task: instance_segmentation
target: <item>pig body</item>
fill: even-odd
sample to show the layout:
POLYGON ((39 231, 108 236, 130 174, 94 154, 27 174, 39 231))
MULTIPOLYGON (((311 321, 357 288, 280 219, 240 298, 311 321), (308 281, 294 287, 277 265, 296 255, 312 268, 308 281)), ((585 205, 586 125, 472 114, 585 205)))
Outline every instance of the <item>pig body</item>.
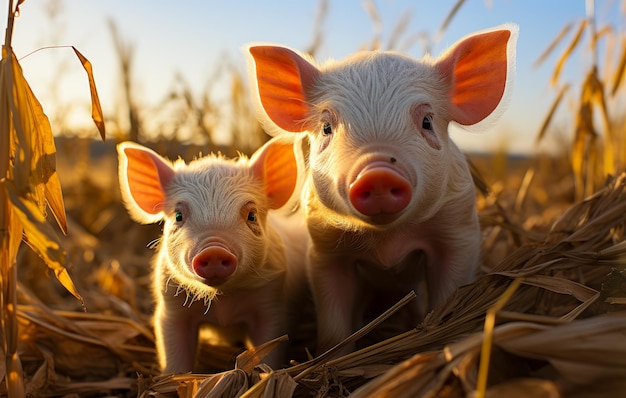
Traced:
MULTIPOLYGON (((163 233, 154 262, 154 292, 156 303, 154 321, 157 350, 162 370, 167 373, 192 371, 198 340, 198 328, 203 322, 212 325, 219 336, 219 329, 240 326, 248 343, 257 345, 288 333, 287 311, 290 297, 304 287, 303 273, 307 233, 303 221, 298 221, 298 214, 282 214, 272 210, 286 206, 297 187, 297 170, 292 140, 272 139, 249 159, 228 160, 220 156, 210 155, 187 164, 180 160, 172 164, 150 150, 133 143, 123 143, 118 146, 120 162, 120 183, 123 199, 132 218, 142 223, 164 222, 163 233), (283 243, 286 238, 298 243, 286 250, 283 243)), ((282 364, 279 350, 274 350, 266 360, 274 368, 282 364)))
POLYGON ((507 84, 512 77, 516 26, 508 25, 496 29, 478 33, 461 40, 441 57, 416 60, 398 53, 379 51, 358 53, 344 61, 316 65, 312 60, 284 47, 259 45, 248 46, 252 76, 258 91, 260 118, 270 132, 306 132, 310 143, 308 162, 309 174, 302 196, 312 243, 309 253, 309 276, 317 311, 318 329, 318 351, 323 351, 340 342, 360 326, 367 299, 379 300, 381 291, 403 293, 415 288, 420 299, 412 309, 413 326, 431 309, 441 303, 459 286, 474 280, 480 254, 480 231, 475 206, 475 192, 471 175, 463 154, 450 139, 447 130, 450 120, 464 126, 472 126, 498 113, 496 109, 506 95, 507 84))

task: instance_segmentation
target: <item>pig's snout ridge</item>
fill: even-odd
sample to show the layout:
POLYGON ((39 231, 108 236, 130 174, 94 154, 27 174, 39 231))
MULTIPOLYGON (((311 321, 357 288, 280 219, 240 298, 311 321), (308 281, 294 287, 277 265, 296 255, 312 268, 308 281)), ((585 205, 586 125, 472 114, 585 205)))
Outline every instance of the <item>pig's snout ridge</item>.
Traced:
POLYGON ((412 188, 409 182, 392 168, 381 166, 364 169, 356 178, 349 188, 349 197, 350 201, 356 210, 362 214, 371 217, 395 215, 405 209, 411 200, 412 192, 412 188))
POLYGON ((213 286, 217 286, 223 284, 228 278, 236 270, 238 261, 236 256, 226 248, 219 246, 211 246, 204 249, 194 257, 192 263, 195 273, 200 277, 205 279, 207 284, 213 286))

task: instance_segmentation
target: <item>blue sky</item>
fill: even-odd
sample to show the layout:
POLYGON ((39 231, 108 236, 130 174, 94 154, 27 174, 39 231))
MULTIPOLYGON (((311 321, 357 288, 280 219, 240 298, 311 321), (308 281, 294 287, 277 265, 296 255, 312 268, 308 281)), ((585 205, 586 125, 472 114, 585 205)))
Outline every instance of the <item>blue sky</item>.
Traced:
MULTIPOLYGON (((13 46, 18 58, 40 47, 54 45, 74 45, 92 62, 105 113, 113 113, 114 104, 119 97, 117 64, 107 20, 113 19, 126 42, 132 44, 135 50, 134 72, 138 98, 143 105, 150 106, 162 99, 178 72, 202 89, 219 61, 227 57, 232 64, 244 70, 245 60, 240 49, 242 45, 254 41, 278 43, 304 50, 312 42, 318 0, 278 1, 242 1, 190 0, 183 2, 154 0, 26 0, 15 25, 13 46), (55 4, 61 7, 56 19, 51 19, 46 9, 55 4)), ((467 34, 509 22, 517 23, 520 27, 517 49, 516 80, 510 104, 498 123, 484 133, 453 132, 453 139, 464 149, 470 151, 489 151, 503 145, 511 152, 527 152, 536 150, 533 141, 545 114, 557 91, 548 86, 550 74, 563 46, 540 68, 532 67, 539 55, 567 23, 585 17, 585 0, 468 0, 461 8, 449 27, 432 51, 435 55, 467 34)), ((63 100, 88 105, 88 90, 85 76, 71 50, 49 50, 31 55, 21 61, 27 78, 48 113, 55 112, 56 102, 51 101, 52 82, 56 82, 63 100), (58 64, 64 72, 59 74, 58 64)), ((323 25, 324 39, 317 58, 343 58, 371 40, 374 34, 372 22, 360 0, 330 0, 328 16, 323 25)), ((405 12, 412 13, 406 35, 426 31, 432 38, 456 0, 375 0, 375 4, 381 16, 383 45, 390 36, 396 23, 405 12)), ((623 29, 623 14, 618 0, 596 0, 597 21, 604 23, 612 22, 617 29, 623 29)), ((589 54, 579 50, 566 69, 563 81, 579 82, 589 66, 589 54)), ((406 51, 417 58, 423 55, 423 47, 416 44, 406 51)), ((0 17, 6 22, 6 9, 2 9, 0 17)))

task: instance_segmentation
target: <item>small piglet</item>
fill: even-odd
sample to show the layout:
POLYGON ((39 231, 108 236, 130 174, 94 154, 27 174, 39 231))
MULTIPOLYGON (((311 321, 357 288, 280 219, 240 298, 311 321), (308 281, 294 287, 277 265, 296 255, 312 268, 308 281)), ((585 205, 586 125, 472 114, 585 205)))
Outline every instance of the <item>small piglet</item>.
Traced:
MULTIPOLYGON (((237 325, 243 325, 250 344, 257 345, 288 333, 287 299, 292 293, 306 287, 305 265, 307 232, 303 216, 272 211, 289 205, 298 185, 298 171, 292 138, 276 137, 263 146, 249 159, 243 156, 236 160, 229 160, 217 155, 203 157, 186 164, 181 160, 171 163, 149 149, 131 142, 118 144, 120 186, 123 200, 131 217, 137 222, 145 224, 163 221, 163 234, 154 262, 154 294, 156 299, 155 324, 156 342, 160 365, 165 374, 192 371, 198 340, 198 328, 201 323, 211 324, 218 334, 237 325)), ((275 349, 265 360, 271 367, 280 366, 284 360, 275 349)))
POLYGON ((475 206, 475 190, 468 165, 462 153, 449 137, 448 126, 451 120, 462 126, 472 126, 493 115, 507 93, 514 70, 515 44, 518 32, 515 25, 504 25, 494 29, 473 34, 459 41, 438 58, 425 57, 418 60, 390 51, 364 51, 338 62, 332 61, 319 65, 308 57, 282 46, 252 45, 247 47, 251 78, 258 95, 259 117, 268 131, 277 134, 286 132, 307 133, 310 145, 308 159, 309 173, 302 197, 311 239, 308 271, 318 319, 318 352, 322 352, 344 339, 362 324, 364 307, 368 300, 378 302, 394 292, 405 294, 414 288, 419 298, 412 312, 413 327, 430 310, 444 301, 458 286, 469 283, 475 278, 480 250, 480 231, 475 206))

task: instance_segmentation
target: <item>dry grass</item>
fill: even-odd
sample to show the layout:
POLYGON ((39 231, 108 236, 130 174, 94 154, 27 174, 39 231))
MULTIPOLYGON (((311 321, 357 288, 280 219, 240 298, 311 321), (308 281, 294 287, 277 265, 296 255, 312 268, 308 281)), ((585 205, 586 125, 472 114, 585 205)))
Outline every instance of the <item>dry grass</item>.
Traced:
MULTIPOLYGON (((202 374, 158 375, 151 324, 150 257, 154 253, 145 246, 159 236, 159 226, 139 226, 131 222, 120 202, 113 145, 97 147, 105 156, 90 156, 93 143, 79 140, 59 140, 58 155, 46 117, 19 72, 19 65, 10 52, 10 25, 2 67, 0 121, 10 134, 0 134, 0 167, 8 179, 0 179, 1 296, 2 350, 7 361, 0 361, 1 395, 18 396, 218 397, 353 396, 357 397, 474 396, 616 396, 626 393, 626 244, 626 174, 598 183, 600 153, 611 154, 604 170, 624 169, 618 139, 611 135, 603 86, 610 86, 613 99, 622 81, 626 56, 622 53, 612 78, 602 80, 598 69, 592 69, 581 86, 580 111, 571 159, 543 157, 513 161, 502 155, 472 159, 487 181, 490 195, 478 197, 483 236, 482 274, 472 285, 464 286, 411 331, 398 330, 393 320, 402 312, 401 303, 357 333, 359 351, 335 359, 332 351, 310 361, 306 349, 313 349, 315 330, 312 305, 302 309, 309 318, 290 350, 295 365, 273 371, 258 361, 283 338, 251 351, 202 343, 197 359, 202 374), (47 218, 70 232, 60 239, 44 217, 46 206, 53 213, 47 218), (62 195, 53 155, 58 157, 65 190, 62 195), (594 109, 602 113, 603 130, 598 128, 591 115, 594 109), (45 273, 45 269, 56 276, 79 300, 45 273), (36 254, 23 244, 18 248, 22 233, 36 254), (609 139, 600 146, 600 131, 609 139), (13 99, 14 87, 23 96, 13 99)), ((188 109, 193 120, 184 119, 209 135, 213 125, 203 124, 215 110, 209 98, 196 99, 185 85, 171 97, 188 109)), ((609 30, 592 27, 585 21, 566 27, 541 59, 557 48, 574 26, 579 26, 555 69, 555 77, 587 29, 591 29, 593 46, 609 30)), ((408 47, 424 39, 421 33, 406 37, 407 18, 398 22, 388 46, 381 45, 378 35, 365 47, 408 47)), ((246 121, 234 127, 236 143, 253 148, 263 136, 255 121, 246 121), (254 137, 244 137, 247 131, 254 131, 254 137)), ((155 143, 159 152, 188 159, 199 151, 173 142, 155 143)), ((247 93, 235 75, 232 90, 235 111, 248 114, 247 93)), ((544 137, 556 109, 569 90, 563 85, 538 137, 544 137)), ((465 1, 459 0, 442 25, 444 31, 465 1)), ((95 89, 88 61, 76 51, 88 74, 93 95, 95 89)), ((380 29, 378 13, 370 1, 369 9, 375 28, 380 29)), ((318 48, 323 36, 316 34, 311 49, 318 48)), ((320 26, 328 2, 321 1, 320 26)), ((103 119, 94 104, 96 124, 103 119)))
MULTIPOLYGON (((42 276, 39 260, 24 250, 21 258, 18 315, 20 335, 19 344, 28 394, 45 395, 181 396, 269 396, 358 396, 481 396, 479 379, 486 380, 486 396, 499 396, 522 392, 540 396, 615 396, 615 391, 626 391, 626 347, 623 343, 626 326, 626 279, 623 273, 626 256, 626 174, 612 180, 594 195, 569 207, 568 203, 573 194, 573 183, 554 183, 570 179, 564 166, 563 174, 545 173, 550 161, 529 159, 509 164, 506 187, 486 173, 492 195, 479 198, 484 240, 483 275, 474 283, 459 290, 411 331, 397 331, 391 317, 360 341, 362 349, 345 357, 306 361, 304 347, 313 348, 315 321, 311 318, 292 356, 305 362, 272 371, 264 365, 257 365, 262 352, 243 352, 238 348, 202 345, 198 366, 209 373, 158 376, 150 320, 152 306, 149 290, 149 258, 153 252, 144 246, 159 235, 159 227, 133 225, 126 215, 115 190, 115 164, 111 143, 106 156, 89 164, 89 170, 100 170, 99 175, 70 182, 65 192, 70 234, 63 242, 72 261, 72 276, 87 305, 87 313, 81 312, 79 303, 51 280, 42 276), (504 303, 501 299, 513 284, 518 284, 504 303), (546 193, 552 202, 552 207, 543 205, 546 193), (489 341, 490 355, 481 354, 489 341)), ((479 157, 473 160, 484 173, 492 159, 479 157)))

